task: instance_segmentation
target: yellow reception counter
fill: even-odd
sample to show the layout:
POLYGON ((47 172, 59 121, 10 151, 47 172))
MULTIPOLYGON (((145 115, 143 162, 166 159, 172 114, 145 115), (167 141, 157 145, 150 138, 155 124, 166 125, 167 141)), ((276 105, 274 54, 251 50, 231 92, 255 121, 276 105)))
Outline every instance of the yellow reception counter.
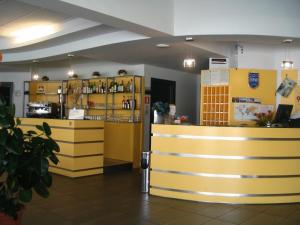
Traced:
POLYGON ((48 123, 52 130, 52 138, 60 145, 60 152, 56 154, 60 162, 59 162, 57 166, 50 164, 50 171, 52 172, 70 177, 78 177, 103 173, 103 163, 104 141, 104 121, 86 120, 71 120, 51 119, 21 118, 21 124, 20 128, 24 130, 35 130, 35 125, 40 125, 44 122, 48 123))
POLYGON ((255 204, 300 202, 300 128, 272 128, 238 127, 219 127, 168 125, 152 125, 151 163, 150 182, 150 194, 159 196, 182 199, 197 201, 227 203, 255 204))

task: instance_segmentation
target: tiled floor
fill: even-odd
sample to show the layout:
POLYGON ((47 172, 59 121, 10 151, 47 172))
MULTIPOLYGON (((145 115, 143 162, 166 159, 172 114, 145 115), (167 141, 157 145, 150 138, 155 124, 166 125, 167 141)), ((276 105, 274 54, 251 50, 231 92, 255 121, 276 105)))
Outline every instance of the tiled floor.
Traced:
POLYGON ((54 176, 54 183, 51 193, 51 197, 45 200, 35 197, 32 204, 28 205, 25 212, 22 225, 203 225, 235 225, 239 224, 246 225, 300 225, 300 204, 268 205, 233 205, 200 203, 169 199, 150 196, 140 193, 140 177, 138 172, 121 172, 123 173, 96 176, 77 179, 71 179, 58 176, 54 176))

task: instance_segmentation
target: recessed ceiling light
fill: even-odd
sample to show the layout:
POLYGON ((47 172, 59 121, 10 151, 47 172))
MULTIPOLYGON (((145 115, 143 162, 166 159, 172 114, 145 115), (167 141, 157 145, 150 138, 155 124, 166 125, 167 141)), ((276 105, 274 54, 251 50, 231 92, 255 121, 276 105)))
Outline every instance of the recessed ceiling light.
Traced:
POLYGON ((284 43, 292 43, 294 41, 291 39, 285 39, 281 42, 284 43))
POLYGON ((171 46, 169 44, 161 43, 159 44, 157 44, 156 47, 161 48, 168 48, 171 46))
POLYGON ((194 41, 193 37, 192 36, 188 36, 184 39, 187 41, 194 41))

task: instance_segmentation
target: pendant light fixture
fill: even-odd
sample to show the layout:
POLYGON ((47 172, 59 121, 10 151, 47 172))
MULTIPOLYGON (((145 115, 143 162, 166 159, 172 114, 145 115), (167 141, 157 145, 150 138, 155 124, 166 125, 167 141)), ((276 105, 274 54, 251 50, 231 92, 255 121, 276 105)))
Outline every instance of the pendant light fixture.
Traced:
POLYGON ((196 62, 194 58, 185 58, 183 62, 184 69, 185 68, 195 68, 196 62))
POLYGON ((282 61, 281 66, 284 70, 292 69, 293 67, 293 62, 294 61, 290 60, 290 56, 289 53, 291 44, 293 40, 291 39, 286 39, 281 42, 285 45, 285 59, 282 61))
POLYGON ((69 77, 69 78, 73 77, 74 73, 72 62, 72 58, 75 56, 73 54, 69 54, 67 55, 69 59, 69 69, 67 73, 67 74, 69 77))
POLYGON ((39 80, 39 76, 38 65, 38 60, 33 60, 31 67, 31 79, 34 80, 39 80))
MULTIPOLYGON (((187 46, 188 57, 186 57, 183 61, 183 67, 188 69, 192 69, 195 68, 196 64, 196 61, 194 57, 193 59, 191 52, 189 50, 189 46, 187 46)), ((186 42, 190 42, 194 41, 193 37, 191 36, 187 36, 185 39, 186 42)), ((188 45, 187 43, 186 45, 188 45)))

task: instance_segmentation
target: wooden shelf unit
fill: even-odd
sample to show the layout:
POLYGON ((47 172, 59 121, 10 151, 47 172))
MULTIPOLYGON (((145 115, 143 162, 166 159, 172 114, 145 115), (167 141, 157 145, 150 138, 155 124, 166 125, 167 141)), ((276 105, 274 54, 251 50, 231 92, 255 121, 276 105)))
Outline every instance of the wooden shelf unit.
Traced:
POLYGON ((206 86, 202 86, 201 89, 201 125, 216 126, 227 126, 229 123, 229 86, 227 85, 208 85, 206 86))

